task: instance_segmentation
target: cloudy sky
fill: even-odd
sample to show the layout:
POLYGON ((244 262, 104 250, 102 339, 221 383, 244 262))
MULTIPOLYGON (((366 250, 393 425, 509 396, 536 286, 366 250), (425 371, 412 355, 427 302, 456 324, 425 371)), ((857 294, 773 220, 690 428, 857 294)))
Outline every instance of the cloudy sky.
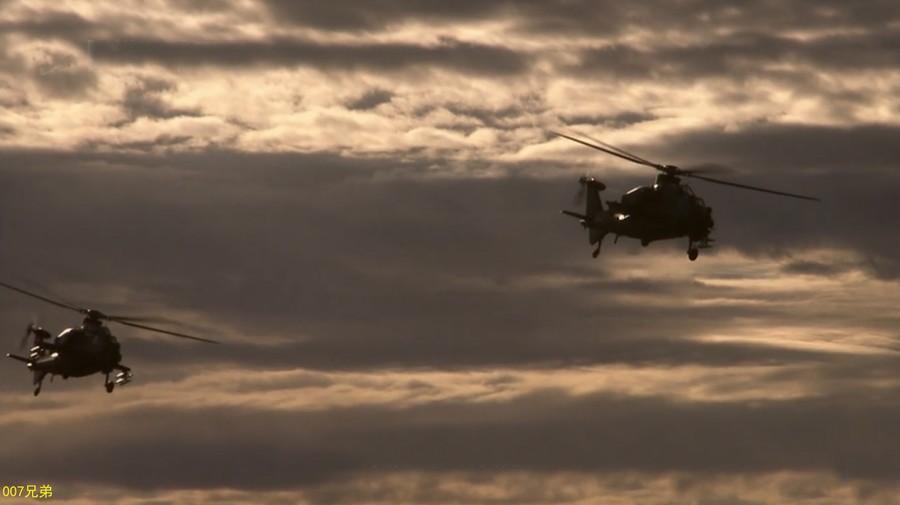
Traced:
MULTIPOLYGON (((27 371, 10 360, 0 366, 0 475, 3 483, 51 483, 58 504, 336 504, 897 505, 900 487, 900 173, 900 7, 895 0, 839 1, 364 0, 119 0, 115 2, 0 0, 0 278, 110 312, 161 314, 226 345, 209 346, 118 328, 127 364, 135 369, 135 382, 107 396, 100 377, 54 382, 33 399, 27 371), (683 241, 658 242, 645 249, 625 238, 592 261, 585 232, 557 211, 571 205, 578 175, 589 172, 608 183, 606 199, 652 179, 652 174, 546 133, 564 127, 604 139, 651 159, 680 165, 710 161, 731 166, 733 180, 820 196, 819 204, 697 183, 694 187, 715 210, 717 247, 689 263, 683 241)), ((9 351, 31 319, 57 331, 78 321, 74 315, 7 292, 0 295, 0 324, 9 351)))

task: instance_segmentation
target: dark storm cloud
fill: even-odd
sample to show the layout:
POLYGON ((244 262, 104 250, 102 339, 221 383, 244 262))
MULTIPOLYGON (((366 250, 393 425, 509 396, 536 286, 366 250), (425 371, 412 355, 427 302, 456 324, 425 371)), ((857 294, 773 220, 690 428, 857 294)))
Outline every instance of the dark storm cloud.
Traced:
POLYGON ((32 69, 33 80, 38 86, 51 95, 68 98, 80 96, 97 85, 97 76, 93 70, 83 65, 72 55, 49 50, 42 52, 32 69))
POLYGON ((493 15, 509 10, 509 2, 492 2, 488 3, 468 0, 449 2, 438 0, 426 0, 413 2, 393 0, 375 0, 363 3, 343 1, 329 2, 277 0, 266 0, 262 3, 268 6, 276 19, 327 30, 343 30, 347 31, 362 30, 382 30, 394 24, 415 20, 431 22, 470 21, 489 18, 493 15))
POLYGON ((623 128, 635 124, 656 119, 654 115, 642 112, 636 112, 635 111, 608 115, 589 115, 585 114, 565 115, 559 116, 562 122, 569 125, 576 125, 583 124, 595 126, 602 125, 612 128, 623 128))
MULTIPOLYGON (((402 163, 386 158, 355 159, 326 154, 246 154, 210 151, 206 153, 157 155, 34 153, 5 153, 0 198, 3 238, 16 246, 2 251, 4 263, 27 279, 128 286, 139 291, 145 302, 194 310, 250 338, 269 335, 288 339, 289 344, 268 348, 236 345, 208 350, 197 360, 330 368, 517 366, 602 363, 722 365, 827 360, 814 353, 731 344, 705 344, 686 340, 713 328, 728 328, 734 319, 766 319, 772 324, 802 324, 794 310, 799 294, 767 295, 765 300, 782 304, 755 304, 755 292, 665 279, 617 279, 594 267, 582 229, 556 212, 569 203, 573 189, 571 180, 518 177, 454 180, 421 178, 438 159, 402 163), (674 301, 706 297, 746 301, 731 307, 701 306, 686 310, 674 301), (670 304, 645 306, 628 299, 651 296, 666 297, 670 304)), ((898 251, 891 235, 874 232, 885 225, 868 202, 890 186, 891 176, 881 176, 876 184, 862 184, 838 206, 824 207, 759 195, 757 200, 703 187, 703 193, 716 208, 720 243, 760 255, 780 246, 780 255, 809 245, 846 247, 887 260, 898 251), (857 218, 841 217, 853 208, 857 218)), ((133 342, 131 359, 154 361, 172 350, 133 342)), ((605 254, 621 255, 635 252, 636 245, 607 243, 605 254)), ((681 258, 683 243, 653 244, 681 258)), ((840 322, 841 314, 821 313, 818 320, 840 322)), ((142 308, 127 305, 102 308, 123 313, 142 308)), ((70 293, 70 297, 91 303, 91 294, 70 293)), ((787 180, 819 185, 820 177, 787 180)), ((890 272, 896 262, 881 263, 890 272)), ((887 318, 885 328, 898 321, 887 318)))
POLYGON ((263 3, 268 5, 275 19, 324 30, 361 31, 379 31, 407 22, 443 25, 455 23, 492 21, 501 20, 511 23, 521 31, 545 34, 567 34, 607 36, 638 29, 659 31, 670 30, 689 34, 710 32, 735 27, 771 30, 823 28, 883 27, 900 18, 900 9, 891 0, 878 0, 855 5, 835 0, 824 2, 811 0, 784 2, 774 0, 749 2, 734 0, 726 1, 692 0, 678 3, 678 15, 673 15, 670 2, 658 1, 625 4, 613 1, 579 0, 506 0, 487 3, 479 1, 465 0, 449 3, 438 0, 411 1, 403 0, 379 0, 363 3, 348 1, 319 2, 309 1, 268 0, 263 3))
POLYGON ((564 34, 615 34, 641 29, 690 34, 708 34, 725 29, 756 29, 768 31, 783 31, 789 29, 836 28, 883 27, 900 18, 900 10, 894 1, 880 0, 855 5, 837 0, 826 1, 806 0, 788 2, 767 0, 749 2, 737 0, 720 1, 694 0, 679 3, 675 15, 670 3, 663 0, 636 4, 624 4, 612 1, 600 2, 589 0, 558 0, 554 2, 537 1, 528 3, 522 14, 521 28, 530 32, 564 34))
POLYGON ((0 33, 20 33, 39 38, 60 39, 75 42, 80 40, 87 44, 88 35, 96 28, 90 21, 75 13, 64 11, 53 11, 43 12, 30 8, 25 15, 20 16, 19 20, 0 21, 0 33))
POLYGON ((389 91, 381 89, 371 89, 358 98, 346 104, 349 110, 370 110, 384 103, 390 103, 394 95, 389 91))
POLYGON ((509 76, 526 72, 530 65, 529 56, 503 47, 446 39, 436 45, 421 45, 409 43, 330 44, 295 39, 284 39, 260 42, 249 41, 196 43, 148 39, 126 39, 98 40, 92 43, 92 56, 101 61, 123 63, 142 63, 151 62, 179 66, 208 65, 235 66, 309 66, 334 71, 356 71, 363 70, 393 72, 435 68, 444 68, 468 74, 492 76, 509 76))
POLYGON ((78 481, 117 485, 140 489, 229 487, 235 482, 252 489, 307 487, 360 474, 410 470, 430 472, 461 471, 589 471, 693 472, 700 475, 794 471, 825 471, 846 478, 893 482, 900 480, 900 407, 895 400, 839 396, 783 401, 685 403, 653 397, 638 398, 603 395, 571 396, 553 389, 505 401, 446 401, 402 408, 379 406, 340 408, 303 412, 242 408, 152 409, 138 407, 86 418, 76 439, 66 430, 48 430, 42 426, 20 426, 20 436, 6 446, 0 472, 12 480, 52 474, 55 483, 78 481), (40 447, 52 447, 57 457, 47 460, 40 447), (128 454, 128 464, 121 464, 122 454, 128 454))
MULTIPOLYGON (((274 345, 230 344, 224 346, 195 348, 189 350, 179 343, 126 339, 124 346, 129 365, 143 370, 164 367, 215 365, 225 363, 258 369, 286 369, 298 367, 322 370, 368 370, 398 367, 437 367, 444 370, 502 367, 539 367, 545 369, 569 366, 603 365, 666 366, 699 365, 717 367, 763 365, 772 366, 801 363, 829 363, 838 359, 833 354, 738 343, 706 343, 674 338, 655 338, 628 335, 629 328, 613 328, 622 338, 598 330, 595 338, 589 339, 577 334, 555 340, 519 333, 518 344, 485 333, 478 342, 448 334, 435 335, 409 334, 390 336, 376 330, 354 338, 345 334, 336 325, 334 334, 310 338, 295 344, 274 345)), ((117 334, 135 334, 125 329, 117 334)))
POLYGON ((796 259, 785 264, 782 269, 785 273, 827 277, 843 274, 856 270, 866 270, 871 266, 865 263, 845 261, 836 261, 826 262, 800 259, 796 259))
POLYGON ((122 101, 122 106, 128 122, 132 122, 139 118, 144 117, 152 119, 165 119, 182 116, 198 117, 202 114, 196 109, 187 109, 174 107, 166 103, 160 95, 164 92, 172 91, 176 88, 176 84, 165 80, 150 77, 141 79, 137 83, 126 87, 122 101))
POLYGON ((665 45, 660 47, 640 49, 621 44, 581 51, 579 64, 568 68, 578 74, 632 79, 668 79, 691 80, 713 77, 741 78, 770 76, 779 77, 785 74, 784 65, 792 66, 785 76, 808 73, 810 66, 827 71, 850 72, 864 70, 890 70, 900 65, 900 32, 890 31, 884 33, 824 36, 808 40, 800 40, 762 33, 742 33, 684 46, 665 45), (770 72, 773 65, 778 68, 770 72))
MULTIPOLYGON (((593 333, 620 335, 624 325, 612 314, 592 313, 592 305, 579 301, 578 295, 651 289, 647 286, 611 282, 558 293, 558 304, 547 304, 547 294, 557 290, 503 287, 522 272, 567 272, 567 265, 557 257, 572 249, 578 238, 554 212, 542 212, 532 205, 542 190, 538 181, 452 182, 374 181, 376 174, 397 170, 389 160, 354 160, 328 156, 222 154, 218 156, 186 156, 168 176, 76 170, 70 174, 46 171, 46 165, 75 163, 50 156, 43 160, 7 160, 6 166, 27 165, 28 178, 7 180, 11 238, 39 249, 24 248, 12 264, 41 264, 58 279, 77 279, 90 272, 92 282, 121 282, 237 324, 248 334, 273 332, 306 342, 282 348, 247 353, 240 346, 212 350, 213 356, 249 359, 315 367, 458 366, 559 361, 587 362, 616 360, 649 361, 667 359, 657 349, 683 349, 683 360, 698 353, 698 345, 650 341, 661 346, 628 355, 626 342, 597 344, 593 333), (526 255, 517 239, 538 223, 560 237, 526 255), (43 208, 40 217, 23 211, 27 201, 39 196, 59 212, 43 208), (486 287, 454 286, 454 274, 482 280, 486 287), (116 244, 101 262, 91 251, 95 242, 116 244), (516 223, 503 223, 512 206, 524 219, 516 223), (245 166, 256 166, 256 183, 240 175, 245 166), (465 251, 453 246, 462 238, 478 247, 465 251), (69 251, 64 259, 52 259, 60 246, 69 251), (531 341, 531 346, 510 350, 513 342, 531 341), (556 331, 566 331, 568 339, 559 342, 556 331), (215 165, 219 175, 201 175, 215 165), (593 321, 580 329, 574 321, 593 321)), ((708 351, 709 360, 740 361, 739 351, 699 346, 708 351)), ((105 164, 130 164, 127 156, 98 156, 105 164)), ((143 162, 171 168, 172 159, 147 157, 143 162)), ((774 359, 771 353, 746 353, 750 360, 774 359)), ((417 164, 399 168, 412 172, 424 170, 417 164)), ((637 325, 636 333, 652 331, 645 325, 637 325)), ((590 276, 588 272, 576 270, 571 274, 590 276)))
POLYGON ((167 0, 168 4, 173 8, 190 12, 196 12, 207 13, 211 12, 218 13, 235 8, 235 0, 167 0))
MULTIPOLYGON (((185 144, 191 140, 192 136, 183 135, 177 136, 161 134, 151 140, 141 141, 122 142, 116 143, 116 147, 123 150, 151 151, 160 148, 169 148, 185 144)), ((104 147, 101 143, 95 147, 104 147)))
POLYGON ((461 104, 457 104, 449 103, 442 106, 455 116, 474 120, 481 125, 500 130, 507 130, 506 122, 521 120, 526 114, 535 109, 535 101, 528 98, 530 97, 522 97, 525 102, 521 105, 504 107, 505 108, 490 108, 461 104))
POLYGON ((777 174, 789 177, 794 173, 803 172, 846 176, 848 183, 874 176, 877 171, 889 176, 894 170, 900 157, 900 146, 896 141, 900 133, 900 127, 887 124, 858 124, 843 126, 772 123, 764 121, 750 124, 736 131, 710 128, 665 136, 658 141, 659 147, 677 164, 705 161, 716 161, 739 164, 739 168, 770 175, 777 174))

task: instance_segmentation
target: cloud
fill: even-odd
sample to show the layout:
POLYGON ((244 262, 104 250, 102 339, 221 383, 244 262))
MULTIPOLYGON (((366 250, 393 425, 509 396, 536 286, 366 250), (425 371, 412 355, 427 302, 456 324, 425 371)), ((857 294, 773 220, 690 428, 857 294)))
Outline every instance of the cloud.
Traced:
POLYGON ((368 504, 452 503, 493 504, 500 500, 517 503, 546 503, 575 502, 593 505, 614 501, 625 505, 679 503, 763 503, 769 505, 837 505, 848 502, 871 504, 889 503, 897 489, 888 487, 877 489, 863 481, 849 481, 818 473, 777 473, 730 478, 726 476, 709 477, 702 482, 683 474, 657 475, 626 473, 600 475, 563 472, 550 475, 514 471, 491 473, 470 471, 435 474, 399 472, 363 476, 336 484, 327 484, 302 490, 265 492, 225 489, 143 493, 115 488, 89 489, 80 488, 72 494, 83 498, 69 501, 54 495, 54 499, 68 505, 102 502, 120 505, 143 503, 149 499, 165 500, 172 503, 188 502, 198 504, 227 503, 237 505, 248 505, 262 501, 275 504, 313 503, 326 504, 368 504))
POLYGON ((152 62, 183 67, 197 65, 242 66, 312 66, 323 70, 348 72, 361 70, 391 72, 432 68, 453 70, 465 74, 502 77, 520 74, 529 69, 528 56, 503 47, 446 39, 435 45, 423 45, 408 43, 341 44, 324 44, 311 41, 285 39, 259 42, 249 41, 209 43, 181 42, 147 39, 95 40, 92 45, 92 57, 101 61, 120 63, 145 63, 152 62))
MULTIPOLYGON (((658 141, 669 153, 678 154, 681 159, 701 156, 729 163, 740 163, 740 167, 760 173, 775 172, 785 176, 798 172, 818 172, 824 175, 844 175, 861 171, 867 176, 873 176, 875 172, 889 172, 898 149, 892 141, 900 130, 895 124, 856 124, 852 126, 789 124, 770 122, 762 122, 732 131, 715 128, 702 129, 668 136, 658 141)), ((848 177, 848 183, 852 184, 857 178, 848 177)))
POLYGON ((20 33, 33 37, 87 42, 87 36, 94 26, 91 22, 75 12, 63 10, 51 10, 43 11, 39 9, 29 9, 25 8, 16 19, 0 20, 0 31, 7 33, 20 33))
POLYGON ((810 66, 822 70, 846 72, 896 68, 898 62, 897 49, 900 44, 900 34, 889 32, 880 34, 865 33, 861 34, 825 36, 806 41, 762 33, 733 34, 725 38, 700 41, 690 45, 640 48, 622 44, 584 50, 577 65, 571 70, 589 75, 613 76, 622 79, 650 79, 691 80, 715 77, 734 79, 764 78, 770 75, 807 75, 810 66))
POLYGON ((412 4, 391 0, 380 0, 367 4, 355 4, 351 2, 335 2, 327 4, 305 1, 296 2, 280 0, 269 0, 264 2, 276 19, 327 30, 369 31, 386 29, 395 24, 411 21, 442 23, 457 21, 477 20, 508 11, 510 6, 507 2, 499 2, 487 6, 482 3, 464 0, 451 5, 441 1, 427 0, 412 4))
POLYGON ((173 90, 175 85, 171 82, 151 77, 147 79, 142 79, 133 85, 126 88, 122 103, 125 114, 130 122, 142 117, 154 119, 167 119, 182 116, 197 117, 201 115, 198 110, 184 109, 170 106, 160 97, 162 93, 173 90))
POLYGON ((510 471, 641 472, 653 474, 680 471, 708 475, 748 472, 752 474, 784 471, 833 473, 843 478, 895 482, 899 477, 896 470, 898 405, 842 398, 736 403, 680 404, 657 398, 623 398, 605 395, 574 397, 550 390, 511 401, 473 403, 445 401, 412 408, 358 407, 328 409, 320 412, 260 411, 252 409, 179 409, 164 415, 138 407, 110 415, 94 415, 77 438, 38 425, 22 427, 22 440, 6 448, 14 457, 5 459, 3 473, 16 480, 40 473, 54 476, 60 484, 75 481, 146 489, 217 488, 240 480, 248 488, 269 489, 316 485, 382 469, 434 472, 465 471, 475 466, 486 472, 510 471), (59 454, 80 454, 84 465, 65 465, 66 457, 48 461, 32 446, 36 436, 59 454), (121 453, 129 454, 129 465, 115 465, 121 453), (229 419, 227 424, 210 424, 212 419, 229 419))
MULTIPOLYGON (((698 269, 684 270, 683 244, 665 243, 640 252, 634 243, 607 244, 602 261, 591 261, 582 230, 557 214, 574 189, 569 178, 423 179, 434 162, 397 164, 390 158, 353 158, 322 154, 246 154, 213 151, 194 155, 23 153, 5 158, 4 237, 21 247, 4 251, 5 261, 28 279, 55 279, 55 284, 121 285, 139 293, 132 300, 71 291, 72 297, 125 313, 147 305, 182 312, 206 332, 234 336, 243 343, 181 356, 176 347, 129 344, 147 362, 174 360, 315 368, 472 367, 610 363, 727 365, 827 360, 822 351, 761 347, 752 343, 759 320, 774 327, 794 327, 801 338, 824 339, 823 328, 811 321, 832 320, 843 336, 859 333, 860 327, 842 322, 854 312, 874 306, 855 295, 873 289, 892 293, 895 287, 879 285, 881 273, 867 266, 866 255, 890 258, 891 242, 860 242, 860 223, 828 227, 829 242, 815 222, 845 209, 814 208, 805 216, 788 211, 790 204, 764 195, 753 206, 709 200, 717 208, 722 246, 747 250, 750 260, 727 251, 701 259, 698 269), (817 284, 793 275, 798 261, 846 264, 845 276, 817 284), (718 343, 696 341, 697 337, 710 334, 746 335, 749 341, 718 343), (774 204, 784 214, 768 220, 758 217, 774 204), (846 257, 827 249, 818 257, 808 247, 846 248, 846 257), (118 244, 99 258, 91 244, 118 244), (100 187, 109 188, 101 199, 84 199, 100 187), (671 268, 673 273, 653 276, 646 271, 671 268), (721 272, 742 271, 736 281, 721 272), (53 251, 66 249, 62 260, 53 251), (461 240, 473 248, 456 247, 461 240)), ((868 332, 890 331, 894 318, 867 326, 868 332)), ((861 210, 871 195, 863 192, 853 199, 861 210)))
POLYGON ((97 76, 93 71, 79 62, 75 56, 65 53, 51 50, 47 50, 40 53, 32 68, 34 82, 38 84, 48 94, 58 97, 75 97, 83 94, 97 85, 97 76))
POLYGON ((441 27, 504 21, 516 30, 533 35, 600 36, 620 35, 645 30, 654 34, 676 34, 705 36, 737 27, 771 30, 799 29, 804 30, 852 28, 888 25, 900 16, 895 4, 887 0, 868 3, 865 8, 852 8, 841 2, 759 2, 751 6, 735 1, 724 2, 692 1, 680 6, 678 13, 673 13, 666 2, 652 2, 624 7, 617 2, 580 0, 530 1, 499 1, 486 6, 482 2, 462 1, 449 8, 444 2, 428 0, 411 4, 396 0, 382 0, 372 3, 335 2, 324 4, 319 2, 271 0, 265 2, 275 20, 323 30, 335 30, 355 32, 374 32, 396 28, 400 25, 416 23, 441 27))
POLYGON ((712 2, 702 0, 687 2, 675 14, 666 2, 651 2, 626 8, 615 2, 592 2, 587 0, 571 1, 560 0, 553 2, 528 2, 520 10, 519 28, 527 33, 562 35, 625 35, 643 32, 653 38, 662 35, 674 37, 708 37, 737 30, 755 29, 765 31, 799 31, 884 26, 876 20, 896 20, 900 14, 895 5, 888 1, 872 2, 864 9, 854 9, 840 2, 812 2, 803 0, 786 3, 769 1, 759 2, 751 6, 738 1, 712 2))
POLYGON ((370 110, 382 104, 391 102, 393 95, 390 91, 378 89, 371 89, 361 96, 347 104, 347 108, 351 110, 370 110))

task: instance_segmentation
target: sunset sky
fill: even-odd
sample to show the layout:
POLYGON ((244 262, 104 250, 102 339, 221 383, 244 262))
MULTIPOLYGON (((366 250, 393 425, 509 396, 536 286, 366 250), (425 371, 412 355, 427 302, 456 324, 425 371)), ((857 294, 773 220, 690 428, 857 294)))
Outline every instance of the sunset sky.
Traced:
MULTIPOLYGON (((158 0, 78 1, 0 0, 0 280, 113 313, 151 314, 182 322, 177 328, 224 341, 217 347, 113 326, 135 381, 107 395, 101 376, 48 383, 36 399, 22 363, 0 362, 0 484, 51 484, 59 504, 608 505, 900 505, 900 55, 900 4, 895 0, 642 1, 534 0, 158 0), (662 163, 728 165, 732 181, 819 196, 813 203, 697 182, 691 186, 714 210, 716 247, 690 263, 684 239, 641 245, 624 238, 593 260, 585 231, 558 210, 571 207, 579 176, 588 173, 606 182, 605 200, 653 180, 653 172, 548 134, 559 127, 588 134, 662 163)), ((77 315, 4 291, 0 296, 4 351, 13 351, 29 320, 56 332, 80 322, 77 315)))

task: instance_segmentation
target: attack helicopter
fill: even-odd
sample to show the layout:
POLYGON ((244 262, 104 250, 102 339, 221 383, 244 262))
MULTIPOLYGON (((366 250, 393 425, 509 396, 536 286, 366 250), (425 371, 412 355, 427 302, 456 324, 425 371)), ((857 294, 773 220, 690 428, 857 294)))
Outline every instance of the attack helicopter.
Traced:
POLYGON ((129 383, 133 376, 131 369, 121 363, 122 357, 120 344, 103 322, 113 322, 127 326, 206 343, 218 343, 217 341, 145 325, 147 318, 109 315, 97 310, 79 307, 45 297, 0 281, 0 286, 53 305, 80 313, 84 316, 81 326, 65 329, 54 338, 48 331, 32 323, 28 325, 19 347, 24 348, 29 337, 34 336, 28 357, 7 353, 7 357, 24 363, 33 374, 34 396, 39 395, 44 377, 49 374, 52 378, 57 375, 67 378, 88 376, 97 373, 105 373, 105 390, 111 394, 116 386, 129 383), (111 378, 112 371, 118 372, 111 378))
POLYGON ((579 219, 581 225, 589 231, 589 243, 597 246, 591 255, 595 258, 599 255, 603 238, 610 233, 615 235, 614 243, 622 236, 639 239, 644 248, 654 241, 684 237, 688 238, 687 256, 692 261, 696 260, 700 249, 710 248, 714 239, 709 236, 714 226, 711 209, 681 178, 692 178, 733 187, 811 201, 820 201, 815 197, 774 190, 711 178, 701 174, 716 171, 719 167, 715 165, 690 169, 652 162, 609 144, 594 139, 590 142, 557 132, 550 132, 555 135, 634 163, 653 168, 659 172, 652 186, 640 186, 632 189, 623 195, 619 201, 606 201, 606 209, 599 195, 607 186, 593 177, 582 176, 579 180, 580 187, 577 199, 585 202, 584 214, 563 209, 563 214, 579 219))

